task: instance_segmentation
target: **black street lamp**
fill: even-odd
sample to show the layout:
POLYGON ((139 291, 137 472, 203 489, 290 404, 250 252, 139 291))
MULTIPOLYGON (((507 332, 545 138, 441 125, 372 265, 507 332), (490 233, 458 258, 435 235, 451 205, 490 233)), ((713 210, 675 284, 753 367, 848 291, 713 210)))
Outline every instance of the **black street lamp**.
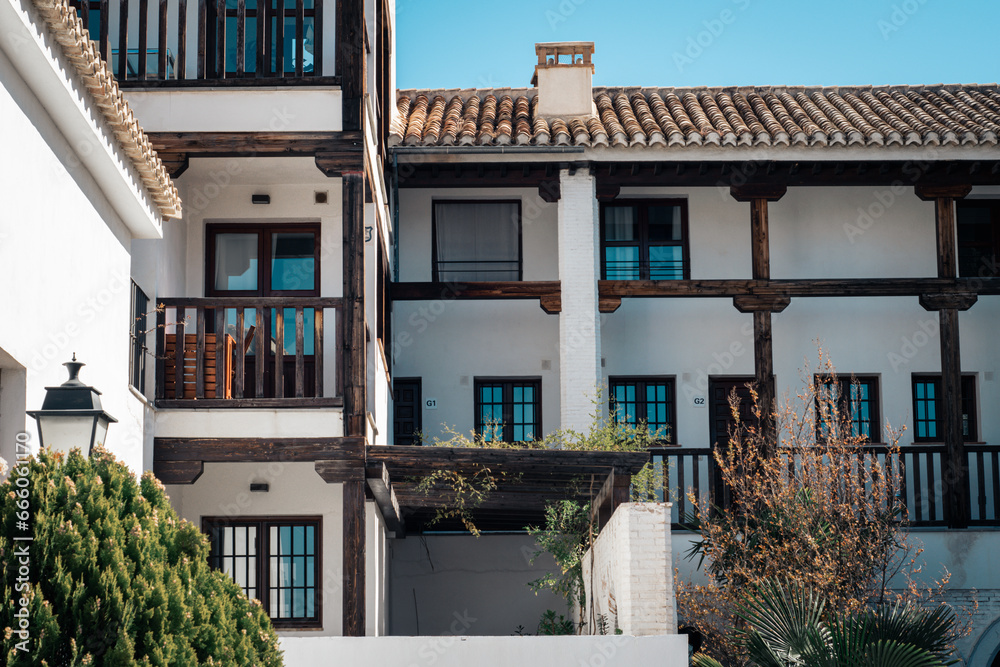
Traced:
POLYGON ((89 457, 94 446, 104 444, 109 424, 118 421, 102 409, 99 391, 83 383, 78 377, 80 370, 85 364, 77 361, 74 353, 72 361, 65 363, 69 373, 69 380, 57 387, 47 387, 42 409, 26 413, 37 420, 41 446, 68 453, 75 448, 85 449, 85 454, 89 457))

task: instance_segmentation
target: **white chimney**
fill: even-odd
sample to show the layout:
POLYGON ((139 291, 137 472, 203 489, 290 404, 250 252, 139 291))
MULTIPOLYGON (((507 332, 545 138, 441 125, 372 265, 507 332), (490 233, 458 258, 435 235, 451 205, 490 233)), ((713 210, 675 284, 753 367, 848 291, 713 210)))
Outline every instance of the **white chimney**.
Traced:
POLYGON ((535 47, 538 60, 531 84, 538 87, 538 98, 537 115, 546 118, 560 117, 565 119, 582 118, 596 115, 596 107, 593 101, 592 86, 594 42, 555 42, 551 43, 537 43, 535 47))

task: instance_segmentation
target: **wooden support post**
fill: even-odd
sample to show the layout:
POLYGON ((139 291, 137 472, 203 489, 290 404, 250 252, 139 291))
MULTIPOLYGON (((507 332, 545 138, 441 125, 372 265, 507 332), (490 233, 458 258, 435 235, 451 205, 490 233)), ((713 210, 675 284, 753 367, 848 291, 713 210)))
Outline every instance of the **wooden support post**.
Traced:
MULTIPOLYGON (((755 377, 763 427, 766 436, 766 441, 776 447, 776 435, 774 417, 776 394, 773 366, 772 331, 771 310, 754 308, 753 315, 755 377)), ((752 279, 757 280, 770 280, 768 202, 778 200, 786 193, 786 188, 782 186, 748 184, 744 186, 731 186, 731 195, 738 201, 751 203, 752 279)), ((787 301, 775 312, 779 312, 787 305, 787 301)))
POLYGON ((619 505, 629 501, 631 482, 631 474, 625 470, 611 469, 607 477, 592 502, 590 512, 592 523, 596 524, 598 531, 606 525, 619 505))
POLYGON ((364 75, 365 50, 364 43, 364 0, 339 0, 336 4, 336 54, 335 65, 336 75, 340 77, 343 100, 343 113, 342 126, 343 130, 357 130, 362 128, 363 102, 365 84, 364 75))
MULTIPOLYGON (((946 452, 942 467, 942 478, 944 485, 945 518, 951 528, 964 528, 968 526, 970 511, 969 471, 962 426, 961 366, 958 312, 972 306, 974 299, 966 299, 961 303, 923 294, 919 300, 926 309, 938 309, 941 365, 941 420, 946 452)), ((957 250, 955 212, 955 201, 971 192, 971 186, 946 186, 918 185, 915 189, 917 196, 926 201, 931 200, 935 202, 938 260, 938 278, 957 278, 957 250)))
POLYGON ((366 635, 365 622, 366 613, 365 599, 365 480, 360 480, 343 482, 343 576, 344 580, 343 595, 343 636, 352 637, 361 637, 366 635))
POLYGON ((343 323, 344 339, 343 361, 345 370, 344 379, 344 409, 345 435, 362 436, 366 435, 366 381, 367 377, 364 294, 365 259, 364 236, 364 180, 363 171, 343 173, 343 220, 344 312, 343 323))
POLYGON ((942 420, 946 458, 942 466, 944 485, 946 518, 951 528, 967 528, 969 519, 970 497, 968 463, 963 434, 962 416, 961 375, 958 310, 953 308, 939 310, 939 333, 941 357, 942 420))

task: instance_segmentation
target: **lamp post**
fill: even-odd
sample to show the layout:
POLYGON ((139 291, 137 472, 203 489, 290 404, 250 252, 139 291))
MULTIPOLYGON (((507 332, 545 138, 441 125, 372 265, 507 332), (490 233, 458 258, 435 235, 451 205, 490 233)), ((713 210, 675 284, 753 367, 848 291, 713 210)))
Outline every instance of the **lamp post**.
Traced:
POLYGON ((26 413, 37 420, 40 444, 53 450, 68 453, 75 448, 85 449, 85 455, 89 457, 95 445, 103 445, 109 425, 117 420, 103 410, 100 399, 101 392, 85 384, 78 378, 80 370, 85 364, 77 361, 74 353, 72 361, 64 363, 69 373, 69 380, 57 387, 47 387, 42 409, 26 413))

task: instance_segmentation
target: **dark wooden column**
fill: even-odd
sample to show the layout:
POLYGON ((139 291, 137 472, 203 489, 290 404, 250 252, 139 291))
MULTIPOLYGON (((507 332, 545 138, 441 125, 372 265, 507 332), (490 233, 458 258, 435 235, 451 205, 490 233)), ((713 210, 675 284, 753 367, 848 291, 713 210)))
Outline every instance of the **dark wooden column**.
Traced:
POLYGON ((342 176, 343 192, 343 293, 344 299, 343 322, 343 339, 345 348, 343 352, 344 420, 345 436, 366 436, 366 382, 367 378, 365 320, 365 301, 364 192, 364 172, 344 172, 342 176))
POLYGON ((344 481, 343 489, 343 636, 361 637, 366 635, 365 563, 366 559, 365 510, 365 483, 363 479, 344 481))
MULTIPOLYGON (((765 430, 775 434, 773 415, 776 391, 774 381, 771 312, 780 312, 790 303, 787 297, 768 298, 734 297, 734 305, 742 312, 752 312, 754 320, 754 355, 756 384, 765 430)), ((764 185, 731 186, 731 195, 738 201, 751 203, 752 280, 770 280, 769 252, 768 202, 779 200, 786 192, 786 186, 764 185)))
POLYGON ((340 77, 343 100, 343 116, 342 129, 346 131, 361 129, 363 116, 362 103, 365 85, 364 8, 364 0, 336 0, 336 75, 340 77))
MULTIPOLYGON (((921 295, 920 302, 925 309, 938 312, 941 365, 941 421, 947 460, 943 463, 944 503, 946 518, 950 527, 963 528, 968 526, 970 507, 970 497, 968 463, 962 429, 961 365, 958 311, 970 308, 975 303, 976 295, 953 294, 949 295, 921 295)), ((915 191, 918 197, 935 203, 937 251, 937 270, 939 278, 953 279, 957 278, 957 254, 955 201, 971 192, 971 186, 949 186, 917 185, 915 191)))

